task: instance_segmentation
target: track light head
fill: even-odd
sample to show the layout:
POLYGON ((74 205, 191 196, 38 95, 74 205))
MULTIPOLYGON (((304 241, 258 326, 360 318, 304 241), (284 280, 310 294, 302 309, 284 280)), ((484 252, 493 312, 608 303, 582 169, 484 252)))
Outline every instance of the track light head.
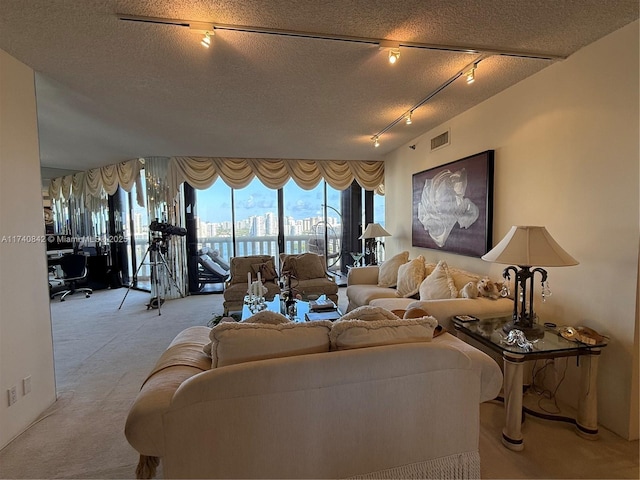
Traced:
POLYGON ((211 43, 211 38, 210 33, 208 30, 204 35, 201 41, 201 45, 206 48, 209 48, 211 43))
POLYGON ((398 48, 393 49, 393 48, 389 50, 389 55, 388 59, 390 64, 394 64, 399 60, 400 56, 400 49, 398 48))
POLYGON ((472 84, 475 80, 475 71, 477 67, 477 63, 474 63, 472 67, 466 72, 463 74, 466 76, 466 80, 467 84, 472 84))
POLYGON ((379 140, 379 136, 377 135, 373 137, 373 144, 375 148, 378 148, 380 145, 379 140))
POLYGON ((409 111, 405 117, 405 121, 406 125, 411 125, 412 123, 412 111, 409 111))

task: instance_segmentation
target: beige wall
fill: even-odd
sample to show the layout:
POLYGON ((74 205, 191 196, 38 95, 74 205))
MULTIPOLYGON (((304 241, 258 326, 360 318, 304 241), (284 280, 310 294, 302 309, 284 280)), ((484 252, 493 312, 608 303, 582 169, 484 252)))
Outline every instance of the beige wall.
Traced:
MULTIPOLYGON (((552 319, 560 324, 585 324, 612 338, 601 359, 598 386, 600 423, 626 438, 638 435, 630 411, 637 402, 637 377, 632 377, 638 358, 638 347, 635 341, 639 224, 639 133, 638 22, 635 22, 536 74, 391 153, 387 158, 386 173, 387 209, 386 228, 394 236, 387 240, 388 255, 405 249, 432 259, 445 259, 452 265, 500 277, 503 266, 490 264, 479 259, 411 247, 411 174, 489 149, 495 149, 494 244, 502 238, 512 225, 544 225, 563 248, 580 261, 580 266, 548 269, 553 296, 545 303, 537 300, 537 311, 544 320, 552 319), (451 145, 430 153, 430 139, 450 128, 451 145), (409 149, 408 144, 416 144, 416 150, 409 149)), ((561 397, 572 397, 571 385, 575 383, 574 362, 568 362, 569 378, 561 389, 561 397)), ((482 82, 481 64, 475 82, 482 82)))
POLYGON ((33 71, 4 52, 0 50, 0 389, 0 449, 21 432, 56 400, 50 312, 49 307, 45 247, 44 243, 20 241, 9 236, 29 236, 32 241, 44 233, 38 138, 33 71), (17 386, 18 402, 8 407, 7 388, 17 386), (22 379, 31 375, 32 392, 27 395, 23 394, 22 379))

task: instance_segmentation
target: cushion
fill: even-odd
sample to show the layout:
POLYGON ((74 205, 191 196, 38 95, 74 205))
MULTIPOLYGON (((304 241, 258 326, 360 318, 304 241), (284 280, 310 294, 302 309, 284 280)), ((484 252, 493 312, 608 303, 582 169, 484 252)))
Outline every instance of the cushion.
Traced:
POLYGON ((471 282, 475 284, 482 278, 480 275, 463 270, 449 267, 449 273, 453 280, 457 290, 459 291, 464 288, 467 283, 471 282))
POLYGON ((221 266, 224 270, 228 271, 230 268, 229 264, 220 256, 219 250, 214 250, 208 247, 204 247, 200 250, 200 254, 205 254, 209 256, 214 262, 221 266))
POLYGON ((267 281, 271 281, 277 278, 277 273, 274 265, 272 260, 262 263, 257 263, 251 265, 253 276, 257 278, 257 274, 260 273, 261 279, 267 281))
POLYGON ((245 323, 249 323, 270 324, 275 325, 283 323, 289 323, 290 319, 280 313, 272 311, 267 310, 263 310, 254 314, 240 322, 245 323))
POLYGON ((409 251, 404 251, 383 262, 379 267, 378 282, 378 286, 383 287, 395 287, 397 284, 398 270, 400 266, 408 262, 409 256, 409 251))
POLYGON ((251 256, 243 256, 233 257, 231 260, 231 274, 230 283, 235 284, 242 284, 247 285, 248 279, 248 272, 255 276, 251 267, 253 264, 264 263, 270 260, 273 262, 273 257, 268 255, 253 255, 251 256))
POLYGON ((204 254, 199 256, 198 261, 203 267, 211 273, 216 274, 222 277, 228 276, 228 272, 223 269, 219 264, 215 262, 207 255, 204 254))
POLYGON ((306 280, 318 278, 326 278, 326 270, 324 266, 324 262, 323 257, 313 253, 306 253, 298 255, 286 254, 280 254, 281 270, 283 272, 289 271, 293 276, 299 280, 306 280))
POLYGON ((410 297, 418 293, 421 284, 425 277, 425 273, 424 257, 421 255, 414 259, 400 266, 398 270, 397 289, 397 295, 405 298, 410 297))
POLYGON ((385 345, 431 341, 438 320, 432 317, 421 317, 423 318, 367 321, 359 320, 339 320, 334 323, 330 333, 331 345, 331 350, 342 350, 385 345))
POLYGON ((432 273, 424 279, 419 288, 420 300, 448 299, 453 298, 457 298, 458 294, 458 290, 455 285, 449 273, 448 267, 445 261, 440 261, 432 273))
POLYGON ((329 321, 317 321, 308 323, 297 323, 291 322, 274 325, 270 324, 248 323, 223 323, 212 328, 210 335, 212 342, 211 354, 212 360, 212 368, 259 360, 325 352, 329 351, 329 332, 333 323, 329 321))
POLYGON ((347 313, 340 318, 340 320, 347 320, 356 319, 365 321, 388 320, 396 320, 400 318, 390 311, 380 307, 365 305, 356 308, 347 313))

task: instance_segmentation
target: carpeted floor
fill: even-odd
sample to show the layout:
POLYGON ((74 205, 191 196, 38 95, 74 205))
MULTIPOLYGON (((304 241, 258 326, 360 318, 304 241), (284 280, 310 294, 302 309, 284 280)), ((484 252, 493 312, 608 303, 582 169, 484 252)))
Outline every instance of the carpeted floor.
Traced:
MULTIPOLYGON (((0 478, 133 478, 138 455, 126 442, 123 432, 125 418, 142 382, 159 356, 176 334, 188 326, 205 325, 214 316, 222 313, 222 295, 202 295, 167 301, 160 311, 145 309, 150 294, 131 290, 122 308, 118 311, 125 289, 97 291, 89 300, 81 295, 69 297, 66 302, 51 301, 58 401, 35 423, 0 452, 0 478)), ((638 478, 638 442, 628 442, 601 428, 601 440, 593 442, 577 437, 568 424, 540 420, 528 417, 523 427, 526 449, 519 453, 508 451, 499 443, 505 414, 502 405, 495 401, 481 405, 481 429, 480 446, 483 478, 638 478)), ((346 308, 345 289, 340 288, 340 307, 346 308)))

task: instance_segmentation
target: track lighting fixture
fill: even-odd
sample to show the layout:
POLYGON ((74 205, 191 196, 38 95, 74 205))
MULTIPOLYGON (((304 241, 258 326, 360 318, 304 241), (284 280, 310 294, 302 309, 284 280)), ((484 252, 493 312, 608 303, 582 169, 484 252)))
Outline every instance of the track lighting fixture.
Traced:
POLYGON ((373 144, 375 148, 379 147, 380 145, 379 140, 379 136, 377 135, 373 137, 374 144, 373 142, 373 144))
POLYGON ((412 111, 410 111, 406 114, 405 119, 405 121, 406 125, 411 125, 412 123, 412 111))
POLYGON ((400 56, 400 49, 398 48, 393 48, 389 50, 389 55, 388 59, 390 64, 394 64, 399 60, 400 56))
POLYGON ((201 41, 201 45, 206 48, 209 48, 211 43, 211 38, 210 33, 208 30, 204 35, 201 41))
POLYGON ((475 62, 472 67, 466 72, 463 74, 466 76, 466 80, 467 84, 472 84, 475 80, 475 69, 477 68, 477 64, 475 62))

